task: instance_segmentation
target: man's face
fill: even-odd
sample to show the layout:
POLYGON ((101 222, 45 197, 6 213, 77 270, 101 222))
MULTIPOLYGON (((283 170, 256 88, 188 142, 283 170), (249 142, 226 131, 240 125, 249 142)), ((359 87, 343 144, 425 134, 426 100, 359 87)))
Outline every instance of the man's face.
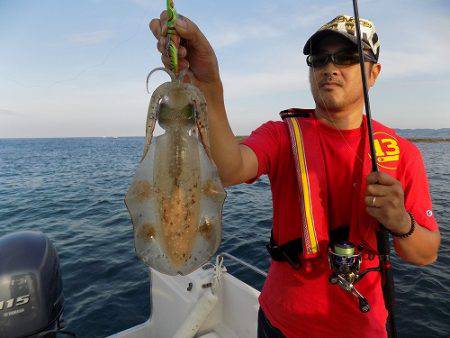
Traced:
MULTIPOLYGON (((312 94, 315 102, 318 107, 330 112, 341 111, 363 102, 362 79, 361 81, 360 64, 356 64, 345 66, 336 66, 332 61, 321 67, 310 67, 309 76, 312 94)), ((329 54, 335 53, 344 50, 354 49, 356 54, 356 46, 350 42, 333 36, 328 36, 319 41, 313 48, 314 54, 322 53, 329 54)), ((369 87, 373 86, 380 69, 378 64, 371 67, 369 62, 366 62, 366 74, 369 87)))

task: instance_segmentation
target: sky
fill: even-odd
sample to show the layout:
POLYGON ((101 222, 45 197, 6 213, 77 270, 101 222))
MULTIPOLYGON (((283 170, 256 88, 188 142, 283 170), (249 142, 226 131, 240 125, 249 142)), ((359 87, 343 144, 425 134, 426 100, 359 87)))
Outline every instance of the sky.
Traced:
MULTIPOLYGON (((145 122, 150 95, 145 91, 145 78, 152 69, 161 66, 160 55, 156 48, 156 42, 147 24, 165 8, 165 0, 58 0, 26 1, 0 0, 0 138, 116 136, 144 136, 145 122)), ((320 26, 340 14, 353 15, 352 1, 231 0, 225 1, 175 0, 176 10, 194 21, 209 39, 217 54, 225 93, 225 102, 231 127, 236 135, 247 135, 267 120, 277 120, 279 111, 292 107, 314 108, 308 81, 308 70, 302 50, 304 43, 320 26)), ((395 128, 450 128, 450 0, 359 0, 360 17, 374 21, 380 38, 382 71, 376 85, 369 93, 373 118, 395 128)), ((169 79, 160 73, 150 81, 151 90, 169 79)))

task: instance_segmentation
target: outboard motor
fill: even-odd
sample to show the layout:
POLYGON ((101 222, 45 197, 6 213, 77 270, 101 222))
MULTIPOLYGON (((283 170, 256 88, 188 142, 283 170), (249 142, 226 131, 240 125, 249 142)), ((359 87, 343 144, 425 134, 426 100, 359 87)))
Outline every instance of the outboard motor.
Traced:
POLYGON ((64 300, 62 282, 57 251, 49 239, 42 232, 28 231, 20 231, 0 237, 0 337, 55 337, 57 331, 61 330, 64 300))

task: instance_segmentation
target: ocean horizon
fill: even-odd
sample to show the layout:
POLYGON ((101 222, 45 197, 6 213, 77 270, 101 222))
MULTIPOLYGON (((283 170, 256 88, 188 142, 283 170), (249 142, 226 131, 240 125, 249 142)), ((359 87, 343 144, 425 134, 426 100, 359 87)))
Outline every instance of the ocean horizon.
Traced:
MULTIPOLYGON (((401 136, 414 141, 421 142, 421 141, 426 142, 428 139, 433 140, 440 140, 446 142, 450 142, 450 128, 425 128, 412 128, 414 129, 407 128, 403 129, 395 128, 393 129, 401 136)), ((142 138, 146 136, 144 135, 99 135, 101 136, 96 135, 97 136, 62 136, 48 137, 44 136, 36 137, 22 137, 6 138, 0 137, 0 140, 30 140, 37 139, 35 140, 44 139, 68 139, 91 138, 142 138)), ((249 135, 235 135, 239 139, 247 137, 249 135)))

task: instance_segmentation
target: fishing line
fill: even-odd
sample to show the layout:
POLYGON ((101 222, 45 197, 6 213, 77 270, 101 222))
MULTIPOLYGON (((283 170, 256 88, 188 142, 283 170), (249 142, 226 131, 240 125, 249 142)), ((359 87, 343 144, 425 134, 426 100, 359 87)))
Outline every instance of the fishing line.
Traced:
POLYGON ((15 83, 20 86, 24 88, 42 88, 49 89, 57 85, 64 83, 71 82, 77 80, 80 76, 89 71, 93 69, 102 67, 106 63, 113 53, 117 49, 122 45, 132 40, 139 34, 144 22, 146 23, 148 19, 147 17, 142 17, 134 33, 133 33, 126 38, 117 42, 115 45, 110 48, 101 61, 92 65, 86 67, 81 70, 73 76, 68 78, 54 81, 47 85, 29 85, 16 80, 16 79, 5 76, 3 78, 8 81, 15 83))
MULTIPOLYGON (((347 139, 344 135, 344 134, 337 126, 335 122, 330 113, 326 103, 322 95, 318 89, 319 97, 325 109, 326 116, 326 120, 331 123, 331 127, 338 131, 338 132, 340 136, 344 141, 346 145, 351 151, 354 155, 357 160, 362 164, 363 163, 363 159, 359 156, 358 151, 358 149, 353 149, 350 145, 347 139)), ((318 86, 318 80, 315 67, 310 67, 312 68, 313 80, 314 80, 316 85, 318 86)), ((310 41, 310 51, 312 51, 312 38, 310 41)), ((315 84, 310 83, 311 87, 315 84)))

